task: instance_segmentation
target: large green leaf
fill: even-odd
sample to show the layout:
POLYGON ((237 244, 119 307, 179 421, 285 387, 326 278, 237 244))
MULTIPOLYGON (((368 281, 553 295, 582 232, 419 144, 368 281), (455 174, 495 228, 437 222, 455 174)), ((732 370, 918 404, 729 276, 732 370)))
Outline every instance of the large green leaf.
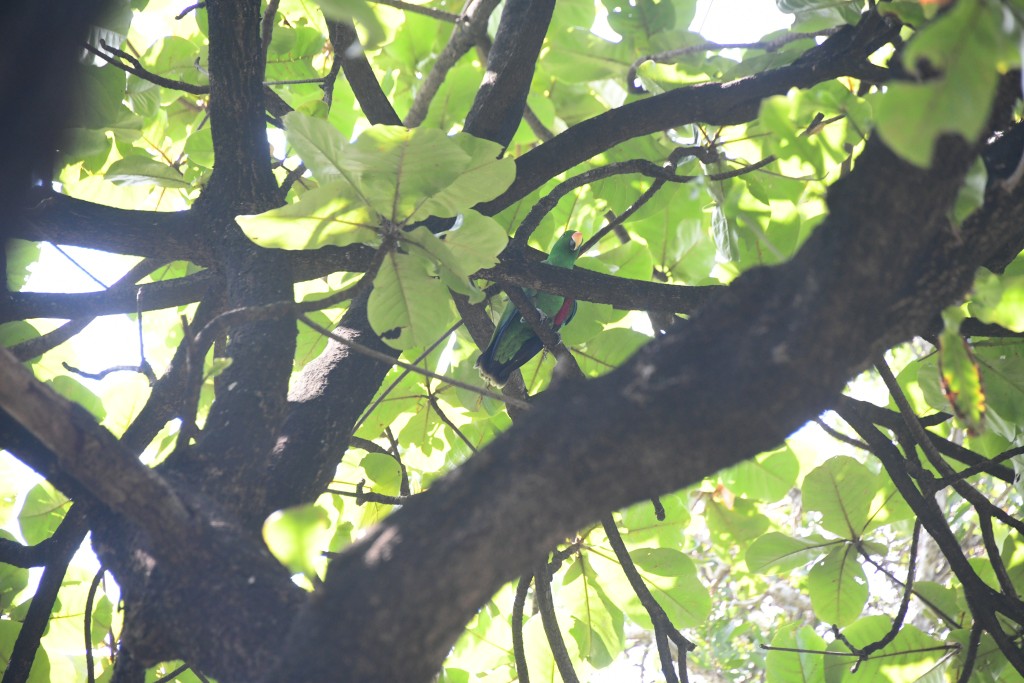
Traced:
POLYGON ((852 623, 861 613, 868 599, 869 591, 866 577, 857 557, 857 550, 851 545, 845 544, 832 550, 827 556, 812 567, 807 578, 807 588, 811 598, 812 606, 818 618, 827 623, 842 626, 852 623))
POLYGON ((375 244, 380 242, 377 229, 380 220, 359 201, 351 197, 351 190, 345 181, 336 180, 303 194, 298 201, 262 214, 237 216, 236 221, 248 237, 261 246, 289 249, 311 249, 326 245, 344 246, 355 243, 375 244))
POLYGON ((786 625, 780 629, 771 642, 772 648, 786 648, 786 650, 770 650, 766 659, 766 683, 824 683, 824 665, 826 642, 809 626, 786 625))
POLYGON ((815 535, 799 538, 794 538, 778 532, 770 532, 757 539, 748 547, 745 558, 748 569, 753 572, 764 572, 771 571, 781 573, 787 572, 810 563, 841 541, 827 539, 819 535, 815 535))
POLYGON ((366 130, 352 143, 347 143, 329 123, 294 111, 284 118, 289 140, 317 178, 328 182, 342 176, 351 186, 356 197, 376 214, 395 224, 404 224, 430 216, 453 217, 480 202, 492 199, 505 190, 514 178, 515 166, 510 158, 498 159, 502 146, 463 133, 449 136, 436 129, 376 125, 366 130))
POLYGON ((131 156, 115 162, 109 167, 105 175, 108 180, 117 184, 128 185, 139 184, 175 188, 187 188, 190 184, 179 171, 158 160, 147 157, 131 156))
POLYGON ((910 72, 918 73, 920 64, 928 64, 940 73, 919 83, 897 82, 888 84, 886 91, 877 98, 877 130, 886 144, 907 160, 922 167, 930 166, 936 141, 943 133, 955 133, 972 142, 980 136, 987 120, 998 77, 997 64, 1002 61, 1012 41, 1002 27, 1002 13, 998 3, 987 0, 963 0, 953 4, 949 10, 917 32, 902 54, 903 63, 910 72))
POLYGON ((444 284, 428 272, 431 262, 415 255, 392 251, 386 256, 374 280, 373 288, 368 301, 368 318, 375 332, 387 343, 395 348, 402 349, 429 345, 449 326, 451 316, 450 297, 444 284))
POLYGON ((805 477, 802 487, 802 499, 805 509, 821 512, 821 527, 840 536, 851 539, 858 538, 863 531, 869 519, 872 499, 878 489, 877 480, 867 468, 855 459, 847 456, 839 456, 828 460, 805 477))
POLYGON ((797 458, 789 448, 785 446, 774 451, 762 454, 724 471, 720 475, 723 482, 735 494, 766 502, 773 502, 781 499, 794 487, 799 473, 799 464, 797 458))
POLYGON ((33 487, 27 494, 18 517, 22 537, 30 544, 34 545, 50 537, 63 519, 68 505, 68 500, 47 483, 43 482, 33 487))

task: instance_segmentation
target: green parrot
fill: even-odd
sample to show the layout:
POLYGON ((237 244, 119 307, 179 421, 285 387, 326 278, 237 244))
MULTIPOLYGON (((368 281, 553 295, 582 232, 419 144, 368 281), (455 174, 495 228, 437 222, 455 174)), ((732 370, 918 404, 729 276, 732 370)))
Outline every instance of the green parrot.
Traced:
MULTIPOLYGON (((528 323, 524 321, 515 305, 509 302, 499 322, 487 347, 476 362, 476 366, 484 378, 498 386, 504 386, 511 373, 531 359, 543 348, 543 344, 528 323)), ((525 293, 535 304, 542 317, 550 321, 552 329, 556 331, 569 322, 575 314, 577 306, 576 301, 558 295, 526 289, 525 293)), ((577 259, 582 242, 582 233, 566 231, 556 242, 549 255, 544 262, 554 266, 571 269, 577 259)))

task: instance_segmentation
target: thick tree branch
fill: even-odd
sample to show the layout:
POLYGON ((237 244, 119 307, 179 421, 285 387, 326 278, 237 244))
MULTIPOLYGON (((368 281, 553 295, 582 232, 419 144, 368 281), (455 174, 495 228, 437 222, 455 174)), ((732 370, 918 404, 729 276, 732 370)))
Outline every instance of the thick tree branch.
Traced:
POLYGON ((925 329, 936 311, 966 291, 976 267, 1002 245, 1024 241, 1020 209, 1024 189, 996 197, 954 234, 945 213, 976 151, 960 142, 945 140, 933 170, 923 171, 904 162, 872 140, 851 174, 834 185, 828 199, 831 213, 789 263, 742 274, 716 301, 641 350, 621 368, 588 383, 567 381, 541 396, 513 431, 500 435, 486 450, 397 512, 331 564, 322 593, 295 623, 282 666, 292 675, 315 679, 344 667, 355 680, 429 680, 468 618, 504 582, 521 574, 562 537, 614 508, 697 482, 704 476, 770 448, 833 402, 844 383, 884 349, 925 329), (386 651, 402 643, 407 656, 389 663, 368 659, 365 653, 386 651), (374 616, 356 621, 334 619, 341 610, 374 616), (327 658, 312 632, 337 645, 327 658), (751 378, 743 383, 720 382, 731 375, 751 378), (687 443, 685 462, 678 459, 680 442, 687 443))
POLYGON ((760 101, 767 97, 787 92, 791 88, 805 88, 847 74, 865 61, 868 56, 897 34, 898 25, 875 14, 866 14, 856 27, 845 27, 790 65, 725 84, 707 83, 682 88, 627 104, 577 124, 517 159, 517 179, 502 195, 476 207, 491 216, 521 199, 551 178, 626 140, 695 122, 723 125, 737 124, 756 118, 760 101))
POLYGON ((161 212, 118 209, 47 191, 36 191, 34 204, 24 212, 23 219, 9 226, 8 236, 31 240, 83 247, 116 253, 179 260, 188 260, 201 265, 209 265, 210 256, 204 231, 191 212, 161 212))
POLYGON ((178 544, 187 542, 193 526, 190 514, 180 499, 160 477, 142 465, 118 443, 110 433, 97 425, 90 415, 37 380, 7 350, 0 350, 0 407, 44 444, 57 458, 62 469, 81 484, 99 501, 113 511, 135 520, 162 543, 178 544))
POLYGON ((555 4, 553 0, 506 0, 494 42, 489 51, 487 70, 471 109, 467 115, 464 130, 472 135, 494 141, 504 146, 508 145, 516 131, 522 118, 534 70, 555 4))
MULTIPOLYGON (((336 73, 337 66, 343 69, 346 78, 364 114, 371 124, 402 125, 402 121, 383 92, 359 42, 354 26, 350 22, 328 21, 329 38, 334 52, 334 62, 332 66, 332 73, 336 73)), ((326 89, 327 83, 325 80, 325 97, 330 96, 326 89)))
POLYGON ((404 120, 404 125, 411 128, 419 126, 426 117, 431 102, 438 92, 448 73, 458 60, 485 36, 489 18, 499 3, 498 0, 474 0, 469 3, 463 16, 457 19, 451 36, 447 44, 435 61, 430 71, 419 86, 412 105, 404 120))

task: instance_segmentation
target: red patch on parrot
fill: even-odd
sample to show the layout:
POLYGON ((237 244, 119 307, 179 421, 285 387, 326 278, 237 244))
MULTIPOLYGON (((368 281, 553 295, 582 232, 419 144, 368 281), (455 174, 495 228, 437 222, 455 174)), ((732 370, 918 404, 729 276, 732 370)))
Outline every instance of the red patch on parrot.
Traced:
POLYGON ((558 311, 553 318, 553 324, 556 329, 563 325, 573 309, 574 299, 566 298, 558 311))

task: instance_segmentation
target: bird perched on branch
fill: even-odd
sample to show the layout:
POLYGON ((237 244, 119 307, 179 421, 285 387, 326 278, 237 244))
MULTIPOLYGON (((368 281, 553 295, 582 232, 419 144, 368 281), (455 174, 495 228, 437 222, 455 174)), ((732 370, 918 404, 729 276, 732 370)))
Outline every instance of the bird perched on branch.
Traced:
MULTIPOLYGON (((511 373, 533 358, 543 347, 543 343, 510 300, 487 347, 476 362, 476 366, 484 378, 498 386, 504 386, 511 373)), ((577 305, 575 300, 553 294, 526 289, 525 293, 555 332, 572 319, 576 312, 577 305)), ((579 255, 583 233, 566 231, 556 242, 544 263, 563 268, 571 269, 579 255)))

